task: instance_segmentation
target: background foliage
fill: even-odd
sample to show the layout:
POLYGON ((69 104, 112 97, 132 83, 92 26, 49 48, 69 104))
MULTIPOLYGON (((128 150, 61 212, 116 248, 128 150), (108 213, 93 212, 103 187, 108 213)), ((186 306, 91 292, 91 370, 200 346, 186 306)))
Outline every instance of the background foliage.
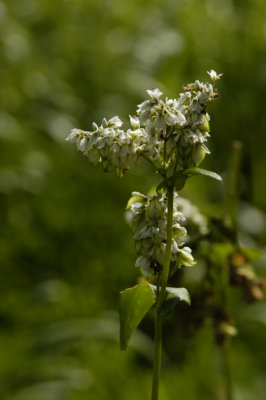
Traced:
MULTIPOLYGON (((228 164, 232 140, 243 141, 244 153, 241 175, 238 220, 242 241, 249 246, 262 249, 262 256, 256 264, 257 271, 265 277, 265 232, 266 190, 264 174, 266 163, 265 155, 266 27, 265 23, 266 3, 262 0, 172 0, 160 1, 116 0, 84 1, 9 0, 0 2, 1 103, 0 118, 0 260, 1 264, 0 339, 0 397, 4 400, 45 400, 122 399, 149 398, 151 379, 152 335, 152 316, 143 322, 127 353, 121 353, 118 344, 117 300, 119 290, 135 284, 139 272, 134 267, 135 255, 133 241, 122 213, 132 190, 146 191, 155 181, 147 164, 130 172, 121 180, 113 174, 104 174, 100 168, 94 168, 64 140, 73 126, 90 130, 91 122, 115 115, 126 118, 144 98, 146 89, 158 87, 169 97, 175 96, 186 82, 207 78, 205 71, 213 68, 224 75, 219 84, 219 100, 210 107, 212 127, 211 155, 202 166, 223 174, 228 164)), ((222 399, 221 356, 214 343, 211 327, 206 326, 193 338, 179 338, 174 322, 169 321, 166 328, 168 337, 165 349, 161 396, 163 400, 179 398, 186 399, 222 399)), ((232 344, 230 356, 236 399, 247 400, 262 400, 265 392, 266 348, 266 306, 264 302, 247 307, 235 292, 232 299, 232 310, 239 332, 232 344)), ((184 195, 189 197, 209 215, 221 216, 223 205, 223 189, 214 182, 201 178, 190 181, 184 195)))

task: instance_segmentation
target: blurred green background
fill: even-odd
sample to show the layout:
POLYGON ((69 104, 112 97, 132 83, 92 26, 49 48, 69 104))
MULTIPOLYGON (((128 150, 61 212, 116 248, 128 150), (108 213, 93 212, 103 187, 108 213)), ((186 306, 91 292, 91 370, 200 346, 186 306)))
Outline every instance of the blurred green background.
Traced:
MULTIPOLYGON (((118 291, 135 284, 139 271, 134 267, 135 257, 134 244, 124 217, 124 208, 132 190, 146 192, 154 182, 154 177, 146 164, 130 172, 122 179, 92 167, 65 139, 72 128, 90 129, 92 121, 100 122, 103 116, 119 115, 123 120, 135 112, 137 106, 146 96, 145 90, 158 86, 168 98, 176 96, 184 84, 198 79, 207 80, 206 71, 212 68, 225 75, 219 83, 219 100, 210 106, 212 138, 209 142, 212 153, 202 165, 223 175, 227 167, 233 140, 241 140, 244 150, 240 185, 239 224, 245 244, 263 250, 256 267, 260 274, 265 276, 266 146, 265 128, 266 124, 266 4, 264 0, 126 0, 56 0, 11 0, 0 3, 1 104, 0 115, 0 257, 1 268, 0 295, 0 398, 4 400, 67 400, 146 399, 150 397, 152 354, 152 316, 148 317, 136 333, 126 354, 120 352, 118 342, 118 291)), ((203 329, 192 339, 178 338, 173 324, 168 323, 162 377, 161 400, 223 399, 223 382, 220 356, 209 327, 203 329)), ((263 400, 265 395, 266 353, 266 303, 262 302, 247 307, 239 297, 232 311, 240 334, 232 342, 230 358, 236 400, 263 400)), ((200 178, 190 181, 184 194, 209 215, 221 216, 223 207, 223 188, 214 182, 200 178)))

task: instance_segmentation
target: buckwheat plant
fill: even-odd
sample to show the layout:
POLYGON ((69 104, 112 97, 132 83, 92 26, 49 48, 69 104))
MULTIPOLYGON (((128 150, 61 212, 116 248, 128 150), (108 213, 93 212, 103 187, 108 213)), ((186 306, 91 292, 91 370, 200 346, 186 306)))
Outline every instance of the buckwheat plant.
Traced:
MULTIPOLYGON (((137 107, 136 115, 130 117, 131 128, 127 130, 122 129, 123 122, 116 116, 108 120, 104 118, 100 126, 93 122, 91 131, 73 129, 67 140, 76 144, 77 148, 86 156, 92 165, 101 164, 104 170, 108 172, 114 169, 121 178, 126 171, 136 166, 140 157, 143 157, 153 165, 155 172, 161 176, 162 180, 153 195, 146 195, 134 191, 127 205, 127 216, 130 222, 137 253, 136 265, 144 276, 137 285, 120 293, 120 339, 121 349, 125 350, 133 332, 151 307, 155 308, 154 343, 154 359, 152 393, 152 400, 158 400, 161 358, 163 318, 171 313, 176 303, 180 301, 190 302, 189 292, 184 288, 167 287, 169 277, 178 269, 185 267, 191 267, 196 264, 191 250, 186 244, 187 231, 184 226, 185 216, 181 210, 186 208, 186 203, 181 201, 177 192, 183 188, 188 178, 195 175, 205 175, 221 181, 220 176, 212 172, 198 168, 206 154, 210 153, 206 145, 210 132, 209 123, 210 117, 206 110, 208 102, 215 100, 218 95, 214 84, 221 77, 212 69, 209 73, 212 83, 202 83, 198 80, 186 86, 176 99, 162 99, 163 93, 158 89, 147 90, 148 98, 137 107)), ((201 221, 195 221, 200 225, 201 221)))

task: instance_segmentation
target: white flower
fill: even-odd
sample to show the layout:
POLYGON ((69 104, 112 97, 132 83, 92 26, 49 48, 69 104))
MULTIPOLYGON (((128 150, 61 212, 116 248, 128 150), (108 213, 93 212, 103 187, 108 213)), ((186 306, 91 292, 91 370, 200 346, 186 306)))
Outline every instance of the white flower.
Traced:
POLYGON ((185 247, 181 249, 179 249, 178 266, 178 267, 185 266, 190 267, 195 265, 196 263, 191 253, 192 252, 190 248, 189 247, 185 247))
POLYGON ((147 90, 148 95, 154 100, 158 101, 162 94, 164 94, 157 88, 155 88, 151 90, 147 90))
POLYGON ((68 141, 72 143, 74 143, 78 141, 79 139, 79 141, 85 136, 85 132, 79 129, 75 129, 77 128, 73 129, 72 129, 71 133, 69 135, 66 139, 68 141))
POLYGON ((210 72, 208 70, 207 72, 209 75, 212 81, 215 82, 220 79, 220 77, 224 74, 217 74, 215 70, 214 72, 213 68, 210 72))
POLYGON ((108 121, 108 126, 110 127, 117 128, 121 127, 123 124, 119 117, 117 116, 116 116, 112 118, 108 121))
POLYGON ((134 129, 139 129, 140 127, 140 122, 138 118, 134 116, 131 116, 130 114, 130 121, 131 125, 133 128, 134 129))
POLYGON ((173 239, 172 242, 171 250, 172 254, 172 259, 175 259, 175 255, 177 254, 179 250, 177 242, 173 239))

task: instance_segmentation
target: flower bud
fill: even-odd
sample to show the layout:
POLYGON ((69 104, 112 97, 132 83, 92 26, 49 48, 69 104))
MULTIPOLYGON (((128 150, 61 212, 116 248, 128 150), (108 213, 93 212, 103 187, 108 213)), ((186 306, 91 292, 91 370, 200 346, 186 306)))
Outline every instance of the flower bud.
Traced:
POLYGON ((147 208, 147 214, 148 218, 152 220, 156 220, 160 219, 163 214, 163 208, 158 199, 154 197, 153 197, 149 204, 147 208))
POLYGON ((84 137, 80 140, 78 148, 81 152, 86 153, 89 147, 89 143, 86 137, 84 137))
POLYGON ((88 151, 87 156, 89 161, 92 165, 96 165, 99 161, 100 159, 100 155, 97 149, 93 148, 88 151))
POLYGON ((151 239, 147 238, 147 239, 140 240, 136 240, 135 242, 135 246, 137 253, 138 254, 143 255, 147 254, 152 247, 153 245, 153 243, 151 239))
POLYGON ((141 240, 136 240, 135 243, 135 247, 137 254, 143 255, 143 251, 142 242, 141 240))
POLYGON ((144 206, 144 205, 146 202, 147 197, 143 195, 142 194, 137 192, 132 192, 133 196, 129 199, 126 208, 126 210, 128 210, 132 207, 134 207, 134 205, 138 204, 138 207, 144 206))
POLYGON ((99 153, 103 159, 107 159, 108 158, 109 150, 109 146, 105 145, 105 146, 98 149, 99 153))
POLYGON ((195 91, 196 90, 201 90, 202 89, 202 85, 199 80, 196 80, 194 84, 195 91))
POLYGON ((154 250, 154 257, 157 262, 162 266, 164 265, 165 258, 166 244, 162 242, 160 246, 156 246, 154 250))
POLYGON ((173 225, 173 238, 177 240, 180 239, 182 239, 182 242, 185 235, 186 237, 187 232, 186 228, 182 227, 180 224, 176 223, 177 224, 173 225))
POLYGON ((130 121, 131 125, 135 130, 140 128, 140 123, 138 118, 134 116, 131 116, 130 114, 130 121))
POLYGON ((195 165, 199 165, 203 160, 206 154, 201 145, 201 144, 197 143, 193 148, 192 155, 192 160, 195 165))
POLYGON ((196 112, 197 111, 199 106, 198 101, 198 100, 199 99, 195 98, 191 101, 190 108, 192 112, 196 112))
POLYGON ((138 238, 138 233, 142 231, 147 225, 147 221, 145 217, 141 216, 138 217, 140 218, 135 218, 132 222, 132 229, 135 238, 138 238))
POLYGON ((185 247, 179 250, 178 261, 178 267, 180 268, 182 265, 188 267, 194 266, 196 263, 191 253, 191 249, 189 247, 185 247))
POLYGON ((98 127, 96 123, 94 122, 93 121, 92 126, 93 130, 96 131, 98 130, 98 127))
POLYGON ((108 123, 106 119, 107 118, 103 118, 102 123, 103 128, 107 128, 108 127, 108 123))
POLYGON ((206 131, 208 132, 210 131, 210 127, 208 117, 204 114, 202 114, 201 120, 199 125, 199 129, 202 131, 206 131))

